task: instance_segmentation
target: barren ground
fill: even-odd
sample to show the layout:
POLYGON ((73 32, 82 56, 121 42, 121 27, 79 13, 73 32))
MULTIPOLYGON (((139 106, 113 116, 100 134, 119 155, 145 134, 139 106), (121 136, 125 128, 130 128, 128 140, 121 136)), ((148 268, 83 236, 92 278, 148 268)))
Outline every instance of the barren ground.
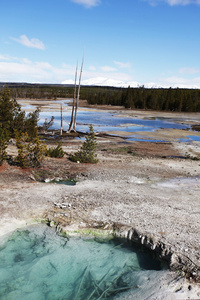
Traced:
MULTIPOLYGON (((164 143, 132 142, 123 145, 120 138, 97 137, 99 163, 94 165, 73 163, 68 160, 67 153, 63 159, 46 158, 41 168, 24 170, 18 167, 9 165, 5 163, 0 168, 0 210, 1 214, 0 225, 0 235, 2 236, 17 228, 41 219, 48 218, 66 230, 73 230, 78 228, 98 226, 102 222, 112 229, 113 223, 121 223, 118 235, 127 236, 127 232, 133 234, 135 229, 138 233, 139 242, 143 243, 152 248, 160 245, 164 245, 166 252, 159 253, 166 259, 168 252, 177 254, 171 257, 171 268, 182 265, 182 269, 190 280, 185 284, 180 280, 179 285, 180 290, 173 299, 200 299, 200 291, 198 283, 194 284, 192 278, 198 277, 200 268, 200 247, 199 243, 200 223, 200 161, 189 158, 182 158, 188 155, 193 158, 200 158, 200 142, 190 144, 171 141, 164 143), (76 178, 79 182, 74 186, 43 182, 48 179, 58 179, 76 178), (192 287, 191 291, 187 290, 188 285, 192 287), (179 263, 174 259, 179 256, 179 263)), ((76 151, 80 145, 80 141, 65 141, 63 143, 64 150, 68 153, 76 151)), ((9 144, 8 154, 15 155, 16 151, 14 144, 9 144)), ((171 132, 174 139, 176 132, 171 132)))

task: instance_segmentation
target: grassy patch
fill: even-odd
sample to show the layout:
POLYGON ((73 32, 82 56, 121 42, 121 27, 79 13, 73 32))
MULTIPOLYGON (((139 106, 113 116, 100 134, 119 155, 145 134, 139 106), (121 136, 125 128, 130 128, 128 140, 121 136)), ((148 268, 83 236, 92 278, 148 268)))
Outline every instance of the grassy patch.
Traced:
POLYGON ((200 161, 200 158, 194 156, 188 155, 187 154, 186 158, 189 159, 196 161, 200 161))
POLYGON ((113 148, 115 147, 111 148, 103 149, 100 151, 105 151, 110 152, 114 154, 129 154, 133 156, 136 156, 136 152, 129 146, 127 147, 126 145, 125 147, 121 147, 113 148))
POLYGON ((44 179, 45 178, 49 177, 53 175, 51 171, 42 169, 38 170, 36 170, 32 171, 33 174, 36 181, 40 181, 44 179))

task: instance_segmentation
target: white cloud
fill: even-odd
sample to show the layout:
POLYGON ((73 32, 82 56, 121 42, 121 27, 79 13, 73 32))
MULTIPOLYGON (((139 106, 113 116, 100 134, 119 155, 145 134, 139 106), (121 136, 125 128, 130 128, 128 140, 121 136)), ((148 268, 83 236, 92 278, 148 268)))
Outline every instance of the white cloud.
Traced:
POLYGON ((73 69, 74 72, 74 66, 64 63, 63 65, 62 63, 62 68, 67 69, 73 69))
MULTIPOLYGON (((0 62, 0 81, 9 82, 33 82, 50 83, 60 83, 66 80, 74 80, 76 65, 63 64, 59 67, 56 67, 47 62, 32 61, 26 58, 12 58, 8 55, 1 55, 0 62), (7 59, 9 56, 9 60, 7 59)), ((114 80, 127 82, 133 79, 125 72, 119 72, 115 69, 111 67, 107 66, 103 67, 98 70, 94 67, 90 66, 88 69, 84 68, 83 71, 83 80, 87 80, 88 78, 101 77, 108 78, 114 80)))
POLYGON ((158 85, 165 88, 171 87, 174 88, 178 87, 181 88, 200 88, 200 77, 196 77, 191 79, 181 78, 183 77, 171 76, 173 77, 164 78, 159 81, 158 85))
POLYGON ((26 58, 22 58, 22 60, 21 61, 25 64, 30 64, 28 65, 32 64, 32 61, 26 58))
POLYGON ((102 71, 107 72, 111 72, 116 71, 116 69, 112 67, 108 66, 104 66, 100 68, 102 71))
POLYGON ((196 68, 181 68, 179 71, 180 74, 187 74, 191 75, 192 74, 196 74, 200 72, 200 70, 196 68))
POLYGON ((200 5, 200 0, 145 0, 147 1, 152 5, 158 5, 160 3, 165 2, 169 4, 171 6, 181 5, 183 6, 188 5, 192 5, 192 4, 196 5, 200 5))
POLYGON ((27 47, 34 48, 42 50, 46 49, 45 48, 45 44, 44 46, 43 42, 36 38, 28 39, 29 38, 25 35, 21 35, 19 38, 15 38, 11 37, 11 39, 27 47))
POLYGON ((114 64, 121 68, 130 68, 131 66, 132 65, 128 62, 124 63, 125 62, 114 61, 114 64))
MULTIPOLYGON (((76 65, 72 65, 64 64, 60 67, 56 67, 45 61, 40 62, 36 61, 32 61, 26 58, 17 58, 0 54, 0 82, 25 82, 58 83, 64 82, 73 84, 74 80, 76 65)), ((185 76, 178 76, 164 77, 154 81, 156 83, 148 82, 144 83, 144 82, 139 83, 133 80, 129 73, 125 72, 114 71, 113 68, 106 66, 104 69, 94 70, 93 68, 83 69, 83 77, 82 83, 89 81, 91 84, 91 78, 95 78, 94 83, 98 83, 99 82, 106 85, 127 86, 139 86, 144 84, 147 87, 162 87, 166 88, 170 87, 191 88, 200 88, 200 75, 192 78, 184 78, 185 76)), ((194 68, 184 68, 179 70, 179 74, 183 74, 187 73, 194 74, 200 71, 194 68)))
POLYGON ((7 55, 0 54, 0 60, 10 61, 11 60, 15 60, 18 58, 10 56, 6 54, 7 55))
POLYGON ((107 68, 104 69, 100 68, 100 69, 95 71, 88 69, 83 69, 83 80, 93 78, 100 77, 107 78, 120 81, 131 81, 132 79, 132 78, 128 73, 124 72, 120 72, 117 70, 113 71, 113 70, 111 71, 109 66, 108 70, 107 68))
POLYGON ((168 4, 172 6, 177 5, 184 5, 182 6, 186 5, 195 4, 199 5, 200 3, 200 1, 198 0, 167 0, 167 3, 170 3, 168 4))
POLYGON ((101 0, 71 0, 72 2, 83 5, 84 6, 87 8, 88 8, 100 5, 101 4, 101 0))
POLYGON ((16 82, 23 81, 29 81, 33 82, 37 79, 38 80, 45 79, 48 75, 47 71, 43 66, 38 63, 12 62, 0 62, 0 81, 18 81, 16 82), (30 73, 31 75, 31 80, 30 77, 30 73))
POLYGON ((91 66, 90 65, 89 70, 94 71, 96 70, 96 67, 95 66, 91 66))
POLYGON ((31 82, 54 83, 60 83, 64 78, 68 77, 74 78, 75 67, 71 66, 67 67, 63 67, 57 68, 53 66, 47 62, 34 62, 25 58, 18 59, 11 61, 0 61, 0 81, 9 82, 31 82))
POLYGON ((74 85, 75 81, 71 79, 66 80, 61 82, 63 84, 69 84, 67 85, 71 84, 69 85, 74 85))

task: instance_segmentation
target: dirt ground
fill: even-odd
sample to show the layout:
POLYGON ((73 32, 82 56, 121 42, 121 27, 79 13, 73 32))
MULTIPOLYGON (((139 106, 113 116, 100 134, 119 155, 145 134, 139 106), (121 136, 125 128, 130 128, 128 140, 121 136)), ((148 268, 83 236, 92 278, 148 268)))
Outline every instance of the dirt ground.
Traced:
MULTIPOLYGON (((37 221, 46 218, 68 231, 78 229, 98 226, 102 224, 103 228, 113 228, 114 224, 120 224, 117 234, 126 237, 131 234, 133 240, 137 239, 141 243, 157 251, 165 259, 170 258, 171 269, 180 269, 183 275, 189 278, 187 282, 180 281, 171 287, 174 298, 151 298, 155 299, 200 299, 200 291, 199 284, 193 282, 200 274, 200 246, 199 242, 200 226, 200 163, 200 142, 182 143, 171 141, 164 143, 134 142, 122 143, 121 138, 113 137, 97 136, 98 148, 97 152, 99 161, 97 164, 81 164, 70 162, 68 158, 68 154, 77 150, 82 142, 78 140, 63 140, 63 147, 66 152, 65 157, 61 159, 45 158, 41 168, 24 170, 16 166, 11 166, 5 162, 0 168, 0 210, 1 214, 0 225, 0 237, 15 229, 37 221), (73 186, 51 183, 47 181, 69 178, 77 180, 77 184, 73 186)), ((14 144, 9 144, 8 153, 13 156, 17 154, 14 144)), ((195 114, 192 122, 198 122, 195 114)), ((171 133, 175 137, 175 131, 171 133)))

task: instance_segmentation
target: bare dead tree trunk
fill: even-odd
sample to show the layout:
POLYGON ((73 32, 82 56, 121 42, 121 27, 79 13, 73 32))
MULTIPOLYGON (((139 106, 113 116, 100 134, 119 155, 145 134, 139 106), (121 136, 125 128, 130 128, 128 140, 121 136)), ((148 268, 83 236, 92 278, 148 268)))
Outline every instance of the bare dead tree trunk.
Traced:
POLYGON ((61 105, 61 121, 60 134, 62 137, 63 124, 63 118, 62 107, 62 103, 61 105))
POLYGON ((80 91, 80 87, 82 74, 84 59, 84 57, 83 55, 82 61, 81 70, 80 70, 79 83, 77 96, 75 109, 75 113, 74 120, 73 128, 74 132, 76 130, 76 126, 77 112, 79 104, 80 91))
POLYGON ((67 131, 68 133, 71 132, 73 124, 74 119, 74 115, 76 100, 76 84, 77 78, 78 64, 78 60, 77 63, 75 75, 75 81, 74 90, 74 94, 72 108, 71 119, 68 131, 67 131))

